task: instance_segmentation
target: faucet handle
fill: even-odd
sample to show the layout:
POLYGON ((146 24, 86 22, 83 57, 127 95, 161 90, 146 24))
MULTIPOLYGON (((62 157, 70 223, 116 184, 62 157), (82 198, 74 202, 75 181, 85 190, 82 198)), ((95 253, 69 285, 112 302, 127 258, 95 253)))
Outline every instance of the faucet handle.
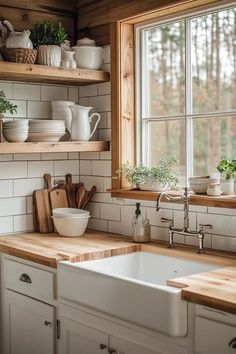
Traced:
POLYGON ((209 229, 213 229, 213 225, 209 224, 200 224, 200 227, 203 231, 204 228, 209 229))
POLYGON ((165 223, 166 222, 170 222, 168 223, 173 224, 173 219, 165 218, 162 217, 161 220, 161 222, 165 223))

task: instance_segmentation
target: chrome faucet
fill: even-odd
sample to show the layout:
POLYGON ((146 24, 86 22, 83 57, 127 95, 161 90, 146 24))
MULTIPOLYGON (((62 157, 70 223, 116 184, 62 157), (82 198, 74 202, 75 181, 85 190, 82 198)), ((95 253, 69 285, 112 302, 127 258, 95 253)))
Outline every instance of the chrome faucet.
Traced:
POLYGON ((161 199, 165 196, 166 199, 170 201, 183 201, 184 205, 184 224, 183 228, 175 228, 173 219, 161 218, 161 222, 169 222, 169 248, 175 248, 174 239, 174 234, 185 235, 198 236, 198 254, 205 254, 204 243, 204 239, 205 233, 204 229, 213 229, 213 226, 209 224, 199 224, 199 231, 194 231, 190 230, 189 223, 189 204, 191 197, 188 192, 188 188, 185 188, 182 196, 172 196, 166 192, 162 192, 162 193, 158 195, 157 200, 156 210, 159 211, 161 210, 160 205, 161 199))

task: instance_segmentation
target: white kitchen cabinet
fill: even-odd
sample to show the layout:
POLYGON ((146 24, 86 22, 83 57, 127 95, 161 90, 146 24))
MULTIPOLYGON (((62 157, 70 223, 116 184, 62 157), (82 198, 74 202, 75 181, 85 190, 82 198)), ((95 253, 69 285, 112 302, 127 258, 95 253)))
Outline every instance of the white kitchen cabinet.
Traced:
POLYGON ((5 290, 4 295, 4 317, 3 321, 4 325, 4 354, 55 354, 55 327, 56 322, 55 317, 55 309, 54 307, 33 299, 10 290, 5 290))
POLYGON ((153 351, 122 339, 114 336, 110 336, 110 343, 109 345, 111 354, 113 349, 114 350, 113 353, 116 354, 162 354, 161 352, 157 351, 153 351))
POLYGON ((104 333, 79 323, 67 318, 62 318, 60 325, 61 341, 60 354, 96 354, 101 353, 107 351, 108 345, 109 336, 104 333))

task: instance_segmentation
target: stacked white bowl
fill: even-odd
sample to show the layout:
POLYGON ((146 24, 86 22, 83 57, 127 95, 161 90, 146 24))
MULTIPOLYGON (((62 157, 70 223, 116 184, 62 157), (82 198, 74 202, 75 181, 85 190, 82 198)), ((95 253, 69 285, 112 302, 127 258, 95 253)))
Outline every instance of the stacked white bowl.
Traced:
POLYGON ((211 178, 208 176, 197 176, 195 177, 190 177, 189 180, 190 184, 190 188, 197 194, 207 194, 208 185, 212 183, 219 183, 219 178, 211 178))
POLYGON ((20 120, 8 121, 4 122, 3 125, 3 135, 5 139, 9 142, 25 142, 28 136, 29 126, 28 120, 24 119, 18 119, 20 120))
POLYGON ((64 121, 56 120, 48 120, 33 119, 29 120, 29 128, 28 141, 35 142, 56 142, 60 140, 65 134, 65 123, 64 121))
POLYGON ((51 102, 52 108, 52 119, 55 120, 60 120, 65 121, 66 127, 66 128, 70 133, 71 131, 72 113, 70 107, 71 106, 75 105, 75 102, 69 101, 53 101, 51 102))
POLYGON ((57 231, 60 236, 74 237, 81 236, 84 234, 87 227, 88 221, 90 217, 90 213, 87 211, 81 209, 69 208, 57 208, 52 211, 53 215, 53 219, 54 225, 57 231))

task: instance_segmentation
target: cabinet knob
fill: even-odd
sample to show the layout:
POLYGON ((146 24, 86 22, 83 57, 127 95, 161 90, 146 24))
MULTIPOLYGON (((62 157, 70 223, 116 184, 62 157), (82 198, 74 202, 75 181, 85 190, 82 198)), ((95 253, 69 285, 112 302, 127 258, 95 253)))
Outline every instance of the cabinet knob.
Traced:
POLYGON ((46 326, 51 326, 51 322, 46 320, 44 322, 45 327, 46 326))
POLYGON ((228 345, 230 345, 228 346, 234 349, 236 349, 236 337, 234 338, 230 341, 228 345))
POLYGON ((100 349, 103 350, 107 348, 107 345, 103 344, 100 344, 100 349))
POLYGON ((19 279, 21 281, 27 283, 32 283, 32 281, 29 275, 25 273, 22 273, 19 279))
POLYGON ((108 352, 111 353, 109 354, 116 353, 116 350, 112 348, 108 348, 108 352))

